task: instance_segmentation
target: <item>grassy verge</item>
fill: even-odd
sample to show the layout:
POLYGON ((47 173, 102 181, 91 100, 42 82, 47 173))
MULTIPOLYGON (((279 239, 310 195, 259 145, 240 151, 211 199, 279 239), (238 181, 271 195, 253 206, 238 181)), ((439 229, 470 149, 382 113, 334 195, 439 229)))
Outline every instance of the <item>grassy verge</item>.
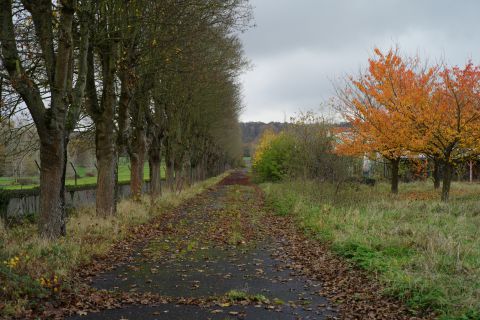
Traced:
MULTIPOLYGON (((0 177, 0 189, 9 190, 15 190, 32 189, 38 187, 38 183, 36 184, 26 184, 22 185, 18 184, 15 184, 15 179, 10 177, 0 177)), ((85 167, 76 167, 79 176, 77 179, 77 186, 88 185, 93 185, 97 183, 97 176, 92 177, 88 176, 85 167)), ((119 164, 118 171, 118 180, 120 183, 129 182, 130 180, 130 168, 128 163, 119 164)), ((149 179, 149 168, 148 163, 145 163, 144 168, 144 178, 145 180, 149 179)), ((68 186, 75 186, 75 178, 69 178, 64 182, 68 186)), ((166 166, 162 165, 160 174, 162 179, 165 178, 165 167, 166 166)), ((39 177, 26 177, 29 179, 38 181, 39 177)))
POLYGON ((354 185, 343 186, 337 193, 333 185, 308 182, 284 182, 277 184, 263 184, 268 203, 279 214, 294 214, 300 225, 311 235, 329 244, 336 253, 349 259, 359 266, 369 271, 385 284, 386 293, 399 297, 411 307, 417 309, 432 309, 438 312, 441 319, 480 319, 480 184, 455 183, 452 187, 452 200, 448 205, 438 201, 438 193, 434 191, 431 184, 417 183, 402 185, 400 195, 394 196, 389 194, 387 185, 381 184, 374 187, 354 185))
POLYGON ((121 201, 118 206, 118 212, 115 217, 103 218, 96 216, 94 208, 83 209, 76 212, 69 218, 66 237, 55 241, 47 241, 36 236, 36 225, 26 224, 7 230, 0 223, 0 318, 19 313, 23 310, 31 308, 36 299, 55 294, 68 284, 69 273, 76 267, 89 262, 93 256, 106 254, 113 243, 125 237, 131 228, 147 222, 151 219, 193 197, 221 180, 226 174, 193 185, 180 194, 166 193, 156 201, 153 208, 149 196, 144 196, 140 202, 128 200, 121 201))

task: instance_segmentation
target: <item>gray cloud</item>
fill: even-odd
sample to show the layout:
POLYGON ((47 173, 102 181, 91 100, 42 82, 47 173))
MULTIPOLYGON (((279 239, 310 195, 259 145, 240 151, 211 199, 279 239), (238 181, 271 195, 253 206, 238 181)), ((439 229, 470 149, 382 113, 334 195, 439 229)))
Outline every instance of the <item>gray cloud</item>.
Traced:
POLYGON ((354 73, 364 66, 374 47, 377 46, 383 49, 399 45, 403 54, 418 54, 431 60, 443 59, 450 64, 463 64, 468 58, 480 64, 480 24, 477 19, 480 8, 480 1, 472 0, 455 1, 450 0, 277 0, 250 0, 255 9, 255 19, 257 26, 242 35, 246 53, 254 65, 252 70, 243 75, 242 80, 246 107, 241 117, 242 121, 281 121, 301 109, 315 109, 324 101, 333 95, 332 80, 348 73, 354 73))

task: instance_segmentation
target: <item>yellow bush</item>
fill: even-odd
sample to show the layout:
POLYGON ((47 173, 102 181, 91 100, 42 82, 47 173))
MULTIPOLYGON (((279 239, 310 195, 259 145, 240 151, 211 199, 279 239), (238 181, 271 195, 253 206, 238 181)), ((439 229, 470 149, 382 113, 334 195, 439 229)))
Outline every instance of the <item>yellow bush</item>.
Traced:
POLYGON ((271 143, 279 136, 272 129, 268 129, 263 132, 255 149, 255 152, 253 156, 252 163, 253 167, 255 167, 261 160, 266 150, 270 147, 271 143))

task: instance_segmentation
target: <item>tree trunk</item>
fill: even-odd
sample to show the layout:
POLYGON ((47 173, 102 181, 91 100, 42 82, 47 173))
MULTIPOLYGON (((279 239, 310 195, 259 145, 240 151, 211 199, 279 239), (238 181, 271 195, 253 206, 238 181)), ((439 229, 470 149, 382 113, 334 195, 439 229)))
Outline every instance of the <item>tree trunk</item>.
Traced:
POLYGON ((170 191, 173 191, 174 185, 174 175, 173 164, 169 161, 167 161, 166 164, 166 184, 170 191))
POLYGON ((150 194, 152 201, 157 197, 161 195, 161 153, 162 139, 158 135, 154 135, 151 140, 148 151, 149 163, 150 190, 150 194))
POLYGON ((200 166, 200 180, 202 181, 206 179, 207 173, 207 161, 206 156, 203 156, 202 159, 200 166))
POLYGON ((153 199, 161 195, 161 174, 160 170, 161 166, 161 161, 160 152, 155 152, 155 151, 149 153, 149 157, 150 179, 150 194, 152 198, 153 199))
POLYGON ((184 182, 187 187, 190 187, 192 183, 192 166, 190 158, 187 156, 182 167, 183 176, 184 182))
POLYGON ((196 164, 194 165, 193 165, 191 169, 192 173, 192 185, 196 183, 198 180, 198 165, 196 164))
POLYGON ((449 202, 449 196, 451 183, 453 172, 453 165, 449 162, 445 162, 444 166, 442 191, 441 196, 441 200, 445 202, 449 202))
POLYGON ((131 173, 130 188, 131 186, 131 194, 134 199, 140 199, 143 189, 144 173, 144 169, 146 146, 145 135, 143 130, 136 130, 136 137, 134 141, 135 145, 130 155, 131 173))
POLYGON ((101 100, 99 106, 95 85, 95 79, 93 49, 89 50, 88 61, 87 83, 88 109, 95 123, 96 145, 96 152, 98 172, 98 176, 96 194, 96 211, 98 216, 107 216, 116 214, 117 162, 117 155, 115 125, 116 94, 115 89, 116 59, 118 51, 112 40, 106 39, 103 45, 99 46, 100 52, 103 86, 101 100))
POLYGON ((130 175, 130 185, 131 197, 135 200, 139 200, 141 196, 142 191, 143 169, 141 156, 137 154, 133 153, 130 157, 130 168, 131 166, 130 175))
POLYGON ((188 173, 187 182, 188 187, 191 187, 194 182, 193 172, 193 168, 190 162, 189 163, 189 164, 187 168, 188 173))
POLYGON ((175 174, 175 184, 174 191, 178 193, 179 193, 183 190, 183 186, 184 178, 183 173, 184 173, 182 168, 177 168, 174 170, 175 174))
POLYGON ((391 180, 391 192, 394 194, 398 194, 399 176, 399 170, 400 158, 395 158, 397 159, 392 159, 390 160, 392 173, 391 180))
POLYGON ((202 164, 200 163, 198 163, 196 169, 197 169, 196 180, 197 182, 202 181, 202 177, 203 173, 202 164))
POLYGON ((41 162, 40 179, 40 209, 38 225, 40 235, 44 238, 54 239, 66 234, 65 197, 65 166, 66 162, 65 155, 65 140, 62 133, 54 133, 49 135, 48 139, 43 138, 40 144, 40 158, 41 162))
POLYGON ((203 172, 203 168, 202 164, 197 164, 197 178, 196 176, 197 182, 199 181, 202 181, 203 172))
POLYGON ((167 151, 166 156, 166 183, 169 190, 173 192, 174 190, 174 182, 175 178, 174 173, 174 167, 175 165, 173 157, 170 152, 167 151))
POLYGON ((440 169, 441 163, 440 159, 436 158, 434 160, 433 176, 434 184, 434 189, 437 190, 440 188, 441 181, 440 176, 440 169))
POLYGON ((113 117, 96 122, 96 152, 98 172, 98 176, 96 194, 96 211, 98 216, 105 216, 114 215, 116 212, 116 174, 117 158, 116 154, 115 141, 113 117))

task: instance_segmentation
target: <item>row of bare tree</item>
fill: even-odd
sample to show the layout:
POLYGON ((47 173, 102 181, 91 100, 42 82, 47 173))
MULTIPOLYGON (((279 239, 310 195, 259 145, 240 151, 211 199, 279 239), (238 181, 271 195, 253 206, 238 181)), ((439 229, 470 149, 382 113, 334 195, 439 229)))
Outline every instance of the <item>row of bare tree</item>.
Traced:
POLYGON ((138 197, 142 190, 144 162, 148 160, 150 167, 151 195, 160 195, 160 174, 161 160, 165 158, 167 183, 172 188, 179 188, 182 183, 212 175, 238 160, 241 154, 238 114, 241 107, 238 80, 238 75, 246 65, 236 33, 248 27, 251 19, 251 10, 246 0, 53 0, 0 0, 0 24, 1 62, 0 67, 2 120, 25 116, 32 121, 39 137, 40 161, 40 196, 39 233, 46 238, 55 238, 66 234, 65 196, 65 177, 69 136, 76 130, 90 130, 94 131, 98 174, 96 205, 97 214, 103 216, 113 215, 116 211, 117 160, 120 154, 128 154, 131 164, 131 185, 133 197, 138 197))

